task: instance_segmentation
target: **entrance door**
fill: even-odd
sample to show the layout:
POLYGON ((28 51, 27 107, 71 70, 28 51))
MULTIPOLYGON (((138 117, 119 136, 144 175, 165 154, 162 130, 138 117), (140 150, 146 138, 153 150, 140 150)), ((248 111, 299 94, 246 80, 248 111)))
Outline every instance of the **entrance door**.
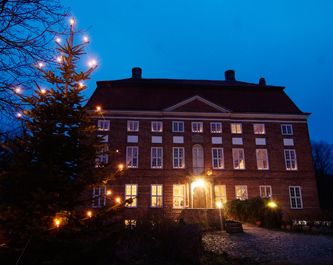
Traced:
POLYGON ((203 187, 195 187, 193 191, 193 208, 206 208, 206 195, 205 188, 203 187))

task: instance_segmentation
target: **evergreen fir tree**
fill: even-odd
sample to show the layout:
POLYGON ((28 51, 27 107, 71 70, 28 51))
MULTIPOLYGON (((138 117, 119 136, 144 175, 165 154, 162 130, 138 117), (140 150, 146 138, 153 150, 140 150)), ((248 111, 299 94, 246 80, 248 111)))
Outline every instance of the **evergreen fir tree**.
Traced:
POLYGON ((17 235, 23 239, 28 235, 44 231, 49 228, 55 215, 60 212, 65 212, 72 215, 76 208, 82 201, 82 193, 89 185, 100 183, 102 174, 101 169, 95 168, 96 146, 99 142, 95 133, 96 128, 92 123, 84 106, 84 99, 82 93, 86 88, 83 82, 87 80, 96 67, 94 60, 87 71, 77 71, 78 65, 80 59, 89 40, 84 39, 83 43, 75 44, 74 39, 74 20, 72 19, 68 38, 63 45, 57 40, 57 50, 60 55, 57 59, 58 65, 56 70, 45 71, 41 62, 37 66, 43 74, 45 79, 52 87, 43 90, 40 85, 36 84, 37 89, 31 96, 21 98, 27 107, 23 114, 19 114, 24 130, 22 137, 16 139, 15 143, 12 147, 13 157, 12 166, 2 175, 1 190, 4 200, 1 217, 2 221, 6 228, 6 232, 17 235))

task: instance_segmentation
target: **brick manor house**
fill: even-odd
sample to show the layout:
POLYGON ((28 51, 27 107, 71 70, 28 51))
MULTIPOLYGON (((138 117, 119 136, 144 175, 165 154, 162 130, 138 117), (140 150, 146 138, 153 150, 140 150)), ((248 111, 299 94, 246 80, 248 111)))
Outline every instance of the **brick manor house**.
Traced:
POLYGON ((106 164, 113 172, 120 164, 124 167, 122 171, 109 187, 101 186, 93 188, 93 207, 100 207, 112 202, 103 196, 109 188, 112 192, 112 198, 117 198, 118 202, 130 198, 134 198, 133 204, 128 204, 124 212, 129 220, 150 216, 159 216, 175 218, 185 209, 209 209, 216 208, 217 203, 237 199, 242 200, 253 197, 270 197, 282 207, 286 217, 300 218, 313 216, 319 213, 318 198, 307 124, 309 113, 302 112, 284 92, 284 87, 267 85, 264 78, 260 78, 258 84, 237 81, 233 70, 226 71, 224 81, 161 79, 143 79, 141 68, 132 68, 132 78, 110 81, 98 81, 96 89, 87 104, 98 128, 98 134, 102 136, 104 144, 102 149, 109 152, 99 155, 99 162, 106 164))

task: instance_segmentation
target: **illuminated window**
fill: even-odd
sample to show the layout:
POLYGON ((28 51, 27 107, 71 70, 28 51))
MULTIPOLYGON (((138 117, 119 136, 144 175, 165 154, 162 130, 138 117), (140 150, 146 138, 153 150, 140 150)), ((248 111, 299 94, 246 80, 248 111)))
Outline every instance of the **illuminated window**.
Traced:
POLYGON ((184 208, 185 206, 185 185, 181 184, 174 184, 173 187, 173 208, 184 208))
POLYGON ((162 132, 163 130, 163 125, 162 121, 152 121, 151 124, 151 131, 154 132, 162 132))
POLYGON ((163 168, 163 148, 161 147, 152 147, 151 150, 151 168, 163 168))
POLYGON ((131 204, 127 202, 125 206, 130 208, 133 207, 137 207, 137 201, 138 189, 138 185, 136 184, 126 184, 125 187, 125 200, 129 199, 133 199, 133 201, 131 204))
POLYGON ((136 227, 136 220, 134 219, 125 219, 124 221, 125 227, 129 229, 134 229, 132 228, 136 227))
POLYGON ((139 121, 130 120, 128 121, 127 122, 127 131, 130 132, 138 132, 139 130, 139 121))
POLYGON ((268 170, 269 168, 268 156, 267 149, 256 149, 257 168, 259 170, 268 170))
POLYGON ((291 171, 299 169, 297 167, 296 151, 293 149, 285 149, 284 152, 285 160, 285 164, 286 170, 290 170, 291 171))
POLYGON ((299 186, 289 186, 289 190, 290 204, 292 209, 302 209, 303 207, 302 196, 301 191, 301 187, 299 186))
POLYGON ((248 199, 248 195, 247 186, 245 185, 236 185, 235 188, 236 199, 243 200, 244 200, 248 199))
POLYGON ((138 168, 138 147, 136 146, 129 146, 127 147, 126 148, 126 164, 127 168, 138 168))
POLYGON ((260 186, 259 187, 260 193, 260 197, 263 198, 271 198, 272 196, 272 189, 270 185, 262 185, 260 186))
POLYGON ((222 133, 222 123, 220 122, 212 122, 211 121, 210 126, 211 133, 222 133))
POLYGON ((97 125, 97 129, 100 131, 109 131, 110 127, 110 121, 108 120, 98 120, 97 125))
POLYGON ((231 123, 231 133, 234 134, 242 134, 242 124, 240 123, 231 123))
POLYGON ((232 149, 233 161, 233 168, 236 169, 245 169, 245 162, 244 149, 242 148, 234 148, 232 149))
POLYGON ((215 169, 223 169, 224 167, 224 159, 223 148, 212 148, 212 167, 215 169))
POLYGON ((293 135, 293 128, 291 124, 282 124, 281 127, 281 131, 282 135, 293 135))
POLYGON ((265 125, 263 124, 253 124, 254 134, 263 134, 267 133, 265 131, 265 125))
POLYGON ((184 122, 182 121, 173 121, 172 124, 172 131, 175 132, 184 132, 184 122))
POLYGON ((185 159, 184 148, 182 147, 173 147, 173 168, 185 168, 185 159))
POLYGON ((192 125, 192 132, 195 133, 202 133, 203 131, 203 122, 193 122, 191 123, 192 125))
POLYGON ((95 208, 100 208, 106 205, 106 195, 105 197, 106 190, 106 186, 104 185, 100 185, 102 186, 97 186, 93 187, 92 192, 92 207, 95 208))
POLYGON ((151 187, 151 207, 154 207, 159 208, 163 206, 163 186, 160 184, 152 184, 151 187))
POLYGON ((217 204, 218 203, 222 202, 224 205, 227 201, 226 192, 226 186, 224 185, 216 185, 214 186, 215 202, 215 207, 217 204))

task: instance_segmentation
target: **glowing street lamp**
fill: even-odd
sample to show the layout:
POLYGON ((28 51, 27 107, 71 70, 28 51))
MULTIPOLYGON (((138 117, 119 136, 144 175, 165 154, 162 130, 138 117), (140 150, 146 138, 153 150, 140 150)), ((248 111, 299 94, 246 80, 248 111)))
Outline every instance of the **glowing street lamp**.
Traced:
POLYGON ((216 202, 216 206, 219 210, 220 226, 221 230, 223 230, 223 217, 222 213, 223 203, 221 199, 220 201, 218 201, 216 202))
POLYGON ((269 201, 267 204, 268 207, 273 209, 278 207, 277 203, 273 201, 269 201))

